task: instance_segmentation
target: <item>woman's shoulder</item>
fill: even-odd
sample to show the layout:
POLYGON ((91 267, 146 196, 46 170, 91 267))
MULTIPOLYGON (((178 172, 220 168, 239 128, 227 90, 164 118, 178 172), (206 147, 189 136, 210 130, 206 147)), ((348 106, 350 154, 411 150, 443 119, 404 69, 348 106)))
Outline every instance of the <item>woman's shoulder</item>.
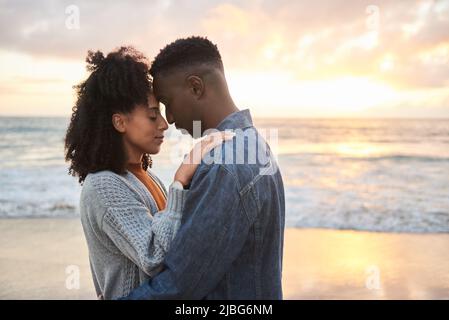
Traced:
POLYGON ((133 196, 126 178, 118 174, 108 170, 107 170, 97 172, 88 174, 83 184, 82 193, 81 197, 88 196, 96 196, 104 205, 109 206, 123 202, 125 199, 133 196))
POLYGON ((123 178, 118 174, 108 170, 99 171, 94 173, 89 173, 86 177, 83 184, 83 190, 84 188, 88 189, 93 188, 95 189, 107 187, 114 187, 115 185, 119 185, 123 184, 123 178))

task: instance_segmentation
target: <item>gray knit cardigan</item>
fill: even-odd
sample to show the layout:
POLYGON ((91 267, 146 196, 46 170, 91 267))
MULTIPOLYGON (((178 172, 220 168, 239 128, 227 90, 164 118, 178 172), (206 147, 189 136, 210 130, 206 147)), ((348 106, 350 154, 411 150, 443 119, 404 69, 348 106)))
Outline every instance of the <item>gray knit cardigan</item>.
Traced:
MULTIPOLYGON (((110 171, 101 171, 87 176, 84 182, 80 199, 80 212, 82 224, 88 247, 91 270, 97 295, 101 299, 112 299, 124 296, 155 274, 161 271, 163 259, 180 225, 182 210, 188 191, 171 186, 168 193, 167 206, 164 211, 158 212, 157 206, 151 194, 138 178, 128 171, 120 176, 110 171)), ((162 183, 155 175, 148 171, 149 175, 154 178, 164 191, 166 191, 162 183)))

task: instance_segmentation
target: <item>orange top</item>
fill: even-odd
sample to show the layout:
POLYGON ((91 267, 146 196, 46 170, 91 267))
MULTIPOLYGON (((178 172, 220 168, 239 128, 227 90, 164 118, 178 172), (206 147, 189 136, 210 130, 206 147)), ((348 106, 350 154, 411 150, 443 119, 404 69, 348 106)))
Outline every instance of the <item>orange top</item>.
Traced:
POLYGON ((136 163, 134 164, 128 164, 127 169, 132 173, 144 184, 151 194, 156 203, 159 210, 165 209, 167 200, 164 193, 157 183, 153 179, 142 167, 140 163, 136 163))

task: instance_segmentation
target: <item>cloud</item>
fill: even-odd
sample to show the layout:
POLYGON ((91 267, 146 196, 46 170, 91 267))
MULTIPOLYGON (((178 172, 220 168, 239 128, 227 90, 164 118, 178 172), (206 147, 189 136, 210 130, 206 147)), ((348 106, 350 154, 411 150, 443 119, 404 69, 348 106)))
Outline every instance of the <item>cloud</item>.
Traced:
MULTIPOLYGON (((424 63, 416 58, 424 50, 428 51, 449 40, 449 1, 375 1, 379 14, 378 30, 370 30, 368 24, 371 14, 366 1, 345 0, 323 1, 248 1, 243 3, 238 1, 196 1, 194 5, 189 1, 108 1, 107 5, 98 1, 64 1, 46 0, 38 3, 34 1, 2 1, 0 15, 0 49, 20 51, 35 55, 53 56, 58 58, 79 59, 85 55, 88 49, 102 49, 107 51, 124 44, 133 44, 153 57, 166 43, 180 37, 195 34, 205 35, 218 43, 227 64, 230 68, 265 69, 284 69, 295 73, 301 78, 314 78, 346 71, 385 78, 378 65, 386 53, 398 57, 390 73, 395 81, 401 81, 412 86, 419 85, 416 81, 407 81, 418 77, 410 77, 410 68, 416 65, 417 74, 433 66, 444 69, 448 62, 436 61, 424 63), (67 7, 73 3, 79 8, 80 28, 75 30, 66 29, 67 7)), ((439 73, 433 72, 440 80, 424 81, 422 85, 446 85, 439 73)))
POLYGON ((165 0, 147 1, 68 1, 45 0, 41 1, 0 1, 0 52, 14 52, 40 59, 66 60, 80 65, 89 49, 98 49, 107 52, 121 45, 133 45, 147 54, 150 59, 164 46, 177 38, 192 35, 204 35, 219 45, 228 72, 285 74, 293 81, 329 80, 350 77, 366 78, 383 83, 404 91, 436 89, 449 87, 449 0, 381 0, 370 2, 358 0, 308 1, 294 1, 290 0, 210 1, 165 0), (79 10, 79 29, 67 29, 66 24, 69 15, 65 9, 74 4, 79 10))

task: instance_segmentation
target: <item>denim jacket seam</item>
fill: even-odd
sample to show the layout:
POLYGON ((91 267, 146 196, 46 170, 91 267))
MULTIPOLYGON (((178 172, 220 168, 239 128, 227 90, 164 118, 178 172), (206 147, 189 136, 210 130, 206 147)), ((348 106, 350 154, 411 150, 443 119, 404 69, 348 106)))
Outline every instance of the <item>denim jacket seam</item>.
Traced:
MULTIPOLYGON (((221 164, 219 166, 231 175, 234 179, 235 184, 236 184, 240 200, 243 204, 244 198, 250 191, 254 190, 255 184, 259 181, 262 176, 258 175, 251 180, 246 186, 242 188, 235 174, 235 173, 230 170, 225 166, 221 164)), ((249 217, 247 210, 245 206, 243 206, 243 209, 247 218, 248 222, 251 222, 251 219, 249 217)), ((258 211, 260 211, 260 206, 259 202, 255 199, 256 206, 258 211)))
MULTIPOLYGON (((257 201, 257 198, 254 193, 255 187, 255 183, 251 182, 243 189, 245 189, 244 192, 240 191, 239 194, 242 203, 245 203, 245 197, 252 197, 256 206, 256 210, 257 209, 259 213, 261 209, 260 206, 259 201, 257 201)), ((245 205, 243 205, 244 210, 247 218, 250 223, 251 221, 250 216, 247 211, 247 209, 245 205)), ((256 219, 259 217, 257 216, 254 218, 256 219)))
POLYGON ((254 224, 255 239, 254 254, 254 258, 256 262, 255 265, 255 272, 254 270, 255 276, 255 289, 256 299, 260 299, 262 290, 261 283, 261 266, 262 262, 260 261, 261 256, 260 253, 262 245, 261 246, 260 227, 259 222, 257 219, 254 224))
POLYGON ((254 188, 255 184, 264 176, 259 174, 258 174, 247 184, 242 188, 240 192, 242 195, 246 193, 253 188, 254 188))
MULTIPOLYGON (((221 168, 224 170, 233 177, 235 185, 236 185, 238 193, 239 199, 239 201, 243 204, 244 202, 244 198, 247 192, 243 193, 239 182, 235 174, 235 173, 230 170, 225 166, 221 164, 219 164, 219 168, 221 168)), ((245 216, 248 222, 251 223, 251 220, 246 208, 246 206, 244 205, 242 205, 243 210, 245 214, 245 216)), ((257 202, 256 203, 258 210, 259 208, 259 206, 257 202)), ((251 190, 251 188, 248 189, 251 190)))
POLYGON ((241 187, 237 177, 233 171, 228 169, 225 165, 221 164, 219 164, 219 167, 226 171, 226 172, 232 176, 235 183, 240 194, 240 191, 241 187))

